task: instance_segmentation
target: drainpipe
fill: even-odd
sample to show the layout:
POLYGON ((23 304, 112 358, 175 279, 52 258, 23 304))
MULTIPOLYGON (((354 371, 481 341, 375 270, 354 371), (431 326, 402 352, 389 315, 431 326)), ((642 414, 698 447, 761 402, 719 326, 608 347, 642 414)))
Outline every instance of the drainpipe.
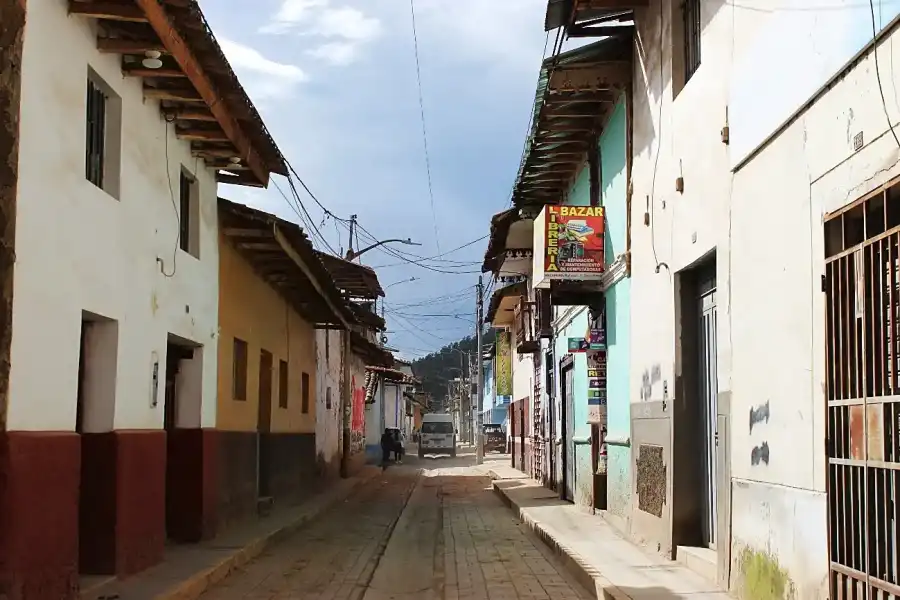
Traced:
POLYGON ((352 392, 350 366, 350 330, 344 328, 341 332, 342 340, 342 388, 341 392, 342 404, 342 450, 340 468, 340 474, 343 479, 349 477, 349 466, 351 446, 352 392))

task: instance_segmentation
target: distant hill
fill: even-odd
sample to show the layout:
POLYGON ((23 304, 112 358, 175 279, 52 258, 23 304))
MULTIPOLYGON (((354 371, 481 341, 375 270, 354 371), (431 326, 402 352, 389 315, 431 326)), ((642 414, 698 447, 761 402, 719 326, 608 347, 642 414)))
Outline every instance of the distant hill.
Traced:
MULTIPOLYGON (((466 365, 466 359, 460 356, 460 352, 467 353, 474 359, 476 355, 477 343, 475 335, 464 338, 422 358, 413 361, 412 366, 413 374, 423 382, 423 387, 427 396, 435 400, 439 400, 447 394, 447 382, 459 376, 461 363, 466 365)), ((494 330, 490 329, 484 334, 483 345, 494 343, 494 330)))

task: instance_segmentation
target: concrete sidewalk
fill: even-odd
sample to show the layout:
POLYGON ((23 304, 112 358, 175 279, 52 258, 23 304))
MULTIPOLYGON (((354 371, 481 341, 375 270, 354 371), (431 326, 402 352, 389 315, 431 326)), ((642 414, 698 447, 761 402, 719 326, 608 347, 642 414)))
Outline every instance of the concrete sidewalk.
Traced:
POLYGON ((276 510, 268 517, 251 520, 220 533, 215 539, 198 544, 173 546, 166 549, 164 562, 125 580, 112 579, 81 592, 81 600, 98 600, 117 598, 124 600, 192 600, 201 596, 205 591, 237 569, 247 564, 270 546, 285 539, 335 504, 345 502, 357 486, 381 472, 380 468, 366 467, 357 476, 337 481, 328 488, 299 505, 276 510))
POLYGON ((623 537, 601 517, 590 514, 567 502, 559 500, 557 494, 506 465, 490 469, 494 489, 519 518, 559 555, 573 574, 590 590, 595 591, 597 598, 620 600, 671 600, 683 598, 694 598, 706 600, 732 600, 729 595, 684 566, 647 552, 623 537))

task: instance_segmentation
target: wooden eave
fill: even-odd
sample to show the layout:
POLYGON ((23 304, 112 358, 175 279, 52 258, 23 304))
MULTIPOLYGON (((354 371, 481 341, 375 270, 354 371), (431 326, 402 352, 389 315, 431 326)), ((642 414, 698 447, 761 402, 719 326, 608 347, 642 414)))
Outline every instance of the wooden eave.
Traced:
POLYGON ((351 331, 351 351, 355 354, 360 357, 368 364, 376 366, 389 367, 393 367, 394 361, 392 353, 372 342, 361 334, 355 331, 351 331))
POLYGON ((482 273, 495 272, 499 269, 502 256, 506 250, 507 243, 507 239, 511 225, 518 219, 518 208, 513 208, 494 215, 491 220, 490 235, 482 267, 482 273))
POLYGON ((348 302, 348 305, 360 323, 373 330, 381 332, 386 329, 386 323, 384 319, 374 312, 355 302, 348 302))
POLYGON ((145 97, 158 101, 165 119, 172 124, 178 137, 190 143, 193 155, 204 160, 207 166, 216 170, 219 182, 260 187, 268 186, 270 172, 288 176, 286 162, 224 55, 200 9, 197 0, 69 0, 69 13, 96 20, 99 32, 96 44, 100 52, 120 55, 123 75, 142 78, 145 97), (147 52, 159 52, 162 66, 156 70, 141 65, 147 52))
POLYGON ((485 319, 485 324, 492 324, 500 307, 502 300, 508 297, 523 296, 527 296, 527 281, 522 281, 499 288, 494 291, 491 297, 486 314, 485 319))
POLYGON ((598 36, 617 35, 619 27, 624 25, 606 25, 610 23, 632 21, 634 9, 648 7, 648 0, 548 0, 544 23, 545 31, 549 31, 563 27, 567 37, 584 37, 584 29, 594 30, 590 35, 598 36))
POLYGON ((345 297, 372 300, 385 295, 375 271, 370 267, 336 257, 319 251, 320 258, 332 277, 336 286, 344 293, 345 297))
POLYGON ((513 200, 515 207, 536 206, 561 202, 586 158, 589 147, 597 142, 606 121, 623 93, 632 83, 631 43, 630 39, 610 38, 585 46, 545 61, 535 98, 535 116, 514 190, 513 200))
POLYGON ((231 244, 250 265, 260 278, 287 300, 297 313, 316 328, 325 329, 341 328, 359 323, 354 314, 344 303, 339 291, 331 281, 330 275, 321 263, 315 250, 305 233, 299 226, 264 212, 220 198, 218 202, 219 227, 223 239, 231 244), (279 238, 288 240, 289 247, 285 249, 279 238))

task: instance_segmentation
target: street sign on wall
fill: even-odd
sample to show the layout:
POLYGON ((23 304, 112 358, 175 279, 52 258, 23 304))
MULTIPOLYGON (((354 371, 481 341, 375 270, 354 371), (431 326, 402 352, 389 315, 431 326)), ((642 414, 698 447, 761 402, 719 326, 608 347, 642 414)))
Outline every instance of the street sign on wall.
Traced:
POLYGON ((548 288, 552 280, 599 280, 605 272, 604 235, 605 227, 603 207, 563 205, 547 205, 535 220, 534 235, 534 256, 533 260, 534 288, 548 288))
POLYGON ((496 395, 499 397, 512 395, 512 374, 511 351, 511 333, 508 331, 498 331, 495 340, 496 362, 494 371, 496 395))

